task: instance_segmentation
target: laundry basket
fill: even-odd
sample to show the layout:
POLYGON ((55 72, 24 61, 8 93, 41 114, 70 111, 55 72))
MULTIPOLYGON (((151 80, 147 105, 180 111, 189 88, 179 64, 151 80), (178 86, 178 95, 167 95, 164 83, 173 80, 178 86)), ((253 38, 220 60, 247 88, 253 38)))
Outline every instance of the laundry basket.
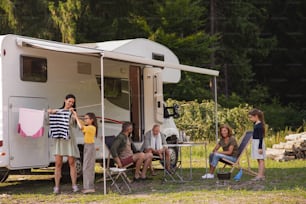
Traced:
POLYGON ((229 183, 228 182, 231 178, 231 172, 217 172, 217 175, 218 181, 216 182, 217 186, 225 186, 229 183))

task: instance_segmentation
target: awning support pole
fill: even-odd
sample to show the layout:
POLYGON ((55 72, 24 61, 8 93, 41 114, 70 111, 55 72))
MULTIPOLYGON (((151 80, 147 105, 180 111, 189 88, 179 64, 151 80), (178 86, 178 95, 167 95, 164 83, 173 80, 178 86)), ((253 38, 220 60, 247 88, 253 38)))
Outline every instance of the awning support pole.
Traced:
POLYGON ((218 141, 218 108, 217 93, 217 79, 215 75, 214 77, 214 96, 215 108, 214 113, 215 111, 215 134, 216 144, 218 141))
POLYGON ((102 141, 103 159, 102 157, 103 163, 103 184, 104 194, 105 196, 107 191, 106 186, 106 169, 105 152, 105 123, 104 106, 104 70, 104 66, 103 59, 104 55, 105 54, 101 53, 100 62, 100 66, 101 84, 101 108, 102 126, 102 141))

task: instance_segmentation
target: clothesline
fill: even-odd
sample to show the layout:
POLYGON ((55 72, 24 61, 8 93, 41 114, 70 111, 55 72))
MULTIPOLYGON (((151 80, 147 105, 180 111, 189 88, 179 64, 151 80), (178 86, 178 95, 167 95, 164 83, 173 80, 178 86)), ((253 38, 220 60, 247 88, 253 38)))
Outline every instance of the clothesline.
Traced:
MULTIPOLYGON (((80 106, 76 108, 77 110, 91 107, 100 106, 101 106, 101 103, 97 104, 94 104, 90 105, 80 106)), ((58 109, 57 109, 55 110, 60 110, 58 109)), ((46 111, 47 111, 47 110, 46 109, 46 111)))
POLYGON ((101 103, 97 104, 95 104, 83 106, 77 107, 77 109, 89 108, 90 107, 101 106, 101 103))
MULTIPOLYGON (((101 103, 97 103, 99 104, 95 104, 82 106, 77 107, 77 110, 91 107, 100 106, 101 106, 101 103)), ((27 108, 25 107, 14 107, 12 110, 12 112, 19 112, 19 109, 22 108, 27 108)), ((42 110, 45 112, 46 112, 49 110, 47 109, 48 110, 44 109, 39 109, 42 110)), ((58 108, 54 110, 60 110, 58 108)), ((34 108, 29 108, 32 109, 36 109, 34 108)), ((37 108, 36 110, 38 110, 37 108)))

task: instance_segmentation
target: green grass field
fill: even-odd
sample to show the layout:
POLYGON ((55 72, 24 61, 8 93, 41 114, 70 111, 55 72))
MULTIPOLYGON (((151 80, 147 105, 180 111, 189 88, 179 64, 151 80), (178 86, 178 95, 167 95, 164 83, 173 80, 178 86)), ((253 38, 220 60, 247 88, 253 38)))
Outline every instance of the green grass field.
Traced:
MULTIPOLYGON (((4 183, 0 183, 0 203, 124 203, 128 204, 143 203, 161 204, 168 203, 245 203, 306 203, 306 160, 296 160, 288 162, 278 162, 270 160, 266 160, 266 181, 251 181, 252 177, 244 173, 241 181, 238 182, 230 180, 225 183, 219 182, 218 179, 206 180, 200 178, 205 172, 205 161, 203 147, 195 147, 192 152, 193 156, 192 160, 193 172, 193 176, 192 180, 181 183, 167 182, 163 182, 163 172, 161 169, 157 171, 158 175, 147 181, 132 183, 133 191, 131 194, 121 195, 115 192, 110 192, 106 195, 103 195, 103 182, 96 182, 96 193, 88 195, 84 195, 81 193, 71 193, 71 185, 68 181, 62 185, 62 195, 52 195, 53 183, 53 175, 32 175, 28 176, 20 175, 13 175, 4 183)), ((185 147, 182 151, 182 158, 183 174, 186 178, 190 170, 188 169, 189 163, 189 149, 185 147)), ((256 161, 251 160, 251 168, 256 171, 257 166, 256 161)), ((242 166, 247 166, 246 157, 244 156, 241 162, 242 166)), ((96 173, 96 180, 102 179, 102 174, 96 173)), ((160 168, 159 163, 155 161, 155 167, 160 168)), ((236 169, 233 173, 233 176, 237 173, 236 169)), ((209 146, 208 151, 213 147, 209 146)), ((81 188, 81 181, 79 182, 81 188)))

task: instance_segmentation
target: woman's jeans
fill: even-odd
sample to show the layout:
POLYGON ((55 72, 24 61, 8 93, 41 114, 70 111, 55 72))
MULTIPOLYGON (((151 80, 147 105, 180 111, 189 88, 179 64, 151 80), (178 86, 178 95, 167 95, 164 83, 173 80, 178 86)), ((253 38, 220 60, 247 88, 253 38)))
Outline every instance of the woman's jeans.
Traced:
POLYGON ((235 157, 226 155, 219 153, 211 153, 209 156, 209 162, 211 166, 216 167, 218 163, 219 160, 223 158, 230 161, 235 162, 236 162, 237 159, 235 157))

